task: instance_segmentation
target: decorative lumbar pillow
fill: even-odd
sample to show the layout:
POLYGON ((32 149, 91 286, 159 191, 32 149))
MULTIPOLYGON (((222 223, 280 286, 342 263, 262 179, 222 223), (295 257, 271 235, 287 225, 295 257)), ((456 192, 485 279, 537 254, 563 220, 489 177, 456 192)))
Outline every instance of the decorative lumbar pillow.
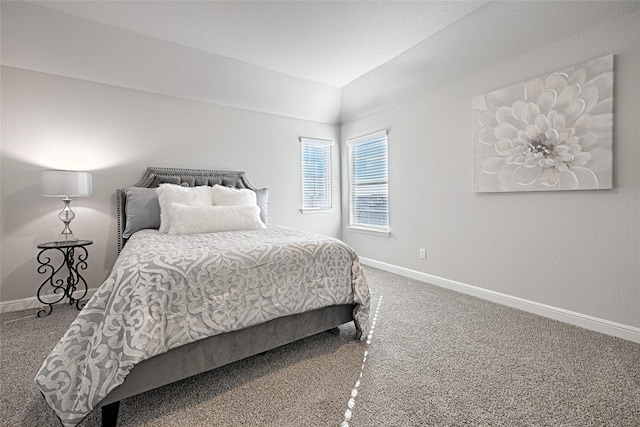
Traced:
POLYGON ((164 232, 168 232, 170 228, 170 212, 172 203, 178 203, 190 206, 209 206, 213 205, 212 187, 207 186, 189 187, 185 187, 173 184, 161 184, 156 190, 158 197, 160 209, 160 224, 159 231, 164 232))
POLYGON ((219 185, 215 185, 212 187, 213 197, 213 204, 220 206, 234 206, 253 205, 257 205, 256 193, 249 189, 240 189, 231 187, 227 187, 219 185))
POLYGON ((125 189, 126 198, 125 211, 126 225, 122 236, 127 239, 134 233, 142 229, 158 229, 160 226, 160 207, 155 188, 132 187, 125 189))
POLYGON ((260 218, 260 208, 256 205, 230 206, 190 206, 179 203, 172 203, 169 213, 170 218, 170 222, 169 234, 190 234, 244 230, 253 230, 265 227, 260 218))

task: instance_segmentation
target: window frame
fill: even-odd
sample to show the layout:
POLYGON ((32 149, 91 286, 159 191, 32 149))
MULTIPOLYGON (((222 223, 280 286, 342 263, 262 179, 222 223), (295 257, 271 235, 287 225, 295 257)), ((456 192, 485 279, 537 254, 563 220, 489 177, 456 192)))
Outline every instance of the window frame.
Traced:
POLYGON ((302 205, 300 212, 304 214, 309 213, 324 213, 333 211, 333 151, 334 141, 316 138, 299 137, 300 147, 301 169, 301 189, 302 205), (306 189, 308 189, 312 181, 317 181, 317 177, 307 176, 311 165, 305 161, 305 155, 309 154, 306 150, 312 147, 321 147, 324 152, 322 157, 323 161, 322 175, 319 180, 324 182, 324 190, 320 190, 324 193, 325 199, 318 205, 311 204, 307 205, 307 201, 314 198, 313 194, 307 194, 306 189))
POLYGON ((348 224, 346 228, 352 230, 389 236, 390 232, 389 184, 388 130, 384 130, 346 140, 347 150, 348 184, 348 224), (354 211, 354 199, 356 195, 354 192, 354 185, 359 186, 368 185, 362 183, 358 184, 354 182, 354 168, 355 164, 353 148, 354 147, 369 143, 378 143, 384 140, 384 166, 386 170, 384 171, 385 179, 377 184, 384 185, 386 204, 385 208, 386 224, 382 225, 358 222, 354 220, 358 213, 354 211))

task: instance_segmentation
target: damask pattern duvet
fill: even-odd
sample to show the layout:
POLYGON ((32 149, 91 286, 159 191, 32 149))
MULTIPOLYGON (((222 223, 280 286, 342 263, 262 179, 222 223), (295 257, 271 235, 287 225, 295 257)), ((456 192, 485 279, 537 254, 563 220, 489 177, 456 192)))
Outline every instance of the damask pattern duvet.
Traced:
POLYGON ((222 333, 240 329, 280 317, 334 305, 355 303, 354 316, 360 339, 368 329, 369 307, 369 293, 357 254, 345 244, 335 239, 284 227, 269 225, 266 229, 189 235, 170 235, 151 230, 142 230, 133 235, 119 256, 108 278, 91 298, 43 364, 34 381, 65 426, 76 426, 114 388, 123 382, 127 375, 137 363, 185 344, 222 333))

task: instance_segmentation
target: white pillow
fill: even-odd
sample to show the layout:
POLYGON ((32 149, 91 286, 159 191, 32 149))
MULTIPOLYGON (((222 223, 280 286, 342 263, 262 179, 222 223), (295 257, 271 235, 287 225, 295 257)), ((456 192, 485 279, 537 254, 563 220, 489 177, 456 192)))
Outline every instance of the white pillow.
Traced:
POLYGON ((170 223, 169 234, 192 234, 224 231, 245 230, 253 230, 265 227, 260 218, 260 209, 257 205, 233 206, 190 206, 178 203, 172 203, 169 213, 170 219, 170 223))
POLYGON ((172 203, 179 203, 191 206, 211 206, 213 202, 212 186, 183 187, 177 184, 161 184, 156 190, 160 207, 160 223, 159 232, 168 232, 170 228, 170 211, 172 203))
POLYGON ((213 196, 213 204, 220 206, 232 206, 253 205, 257 205, 257 200, 256 193, 249 189, 240 189, 218 185, 214 185, 212 188, 213 196))

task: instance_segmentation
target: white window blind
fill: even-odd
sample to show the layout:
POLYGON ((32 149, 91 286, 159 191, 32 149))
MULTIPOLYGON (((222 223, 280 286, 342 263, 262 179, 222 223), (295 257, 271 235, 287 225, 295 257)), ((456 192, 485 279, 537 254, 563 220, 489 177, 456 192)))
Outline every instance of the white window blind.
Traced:
POLYGON ((332 179, 331 166, 331 149, 333 141, 305 138, 300 138, 301 145, 302 167, 302 210, 316 210, 331 209, 332 205, 332 192, 331 183, 332 179))
POLYGON ((379 231, 389 231, 388 194, 388 170, 387 131, 381 131, 376 133, 353 139, 347 141, 348 151, 349 177, 349 223, 350 227, 369 229, 379 231))

